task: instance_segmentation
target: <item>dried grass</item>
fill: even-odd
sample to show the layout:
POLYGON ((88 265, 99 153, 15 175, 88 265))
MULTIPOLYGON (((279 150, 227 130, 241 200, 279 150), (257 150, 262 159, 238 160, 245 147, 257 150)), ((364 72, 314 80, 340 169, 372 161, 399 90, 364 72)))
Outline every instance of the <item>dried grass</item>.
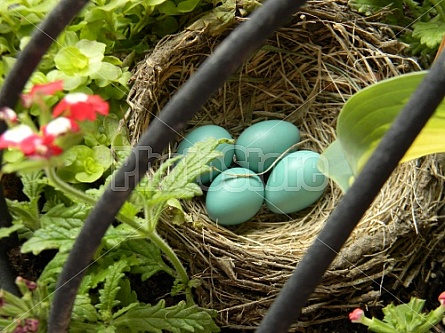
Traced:
MULTIPOLYGON (((416 61, 401 55, 404 46, 393 37, 400 29, 369 21, 348 10, 344 1, 311 1, 286 27, 281 29, 218 91, 189 124, 188 129, 207 124, 217 124, 227 128, 236 137, 249 125, 267 119, 284 119, 297 125, 302 131, 303 147, 321 152, 335 139, 336 118, 344 102, 357 91, 381 79, 420 69, 416 61)), ((319 232, 342 196, 340 190, 332 183, 321 200, 304 211, 289 215, 276 215, 263 209, 250 221, 234 228, 219 227, 208 219, 202 200, 198 199, 183 204, 195 223, 180 227, 172 226, 166 217, 160 230, 184 262, 188 263, 190 275, 203 282, 196 292, 199 305, 219 310, 219 324, 234 329, 254 329, 277 294, 319 232)), ((384 278, 391 277, 395 283, 389 287, 409 286, 444 232, 437 225, 443 190, 442 156, 438 155, 400 165, 355 230, 311 298, 300 321, 292 330, 345 317, 348 310, 363 304, 370 306, 378 305, 384 278)), ((138 65, 129 99, 131 107, 126 119, 134 142, 175 91, 185 82, 223 37, 210 37, 203 32, 188 31, 166 38, 138 65)))

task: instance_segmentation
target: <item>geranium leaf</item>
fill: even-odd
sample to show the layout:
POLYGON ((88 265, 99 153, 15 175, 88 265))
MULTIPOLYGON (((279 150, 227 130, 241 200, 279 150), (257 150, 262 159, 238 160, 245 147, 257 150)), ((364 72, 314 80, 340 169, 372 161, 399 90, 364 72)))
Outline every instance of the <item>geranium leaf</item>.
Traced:
POLYGON ((120 288, 120 281, 125 276, 124 272, 129 270, 129 265, 125 259, 121 258, 120 260, 116 262, 111 266, 107 269, 109 273, 106 276, 103 288, 99 290, 99 303, 95 306, 99 311, 102 320, 105 322, 109 321, 112 317, 112 312, 114 307, 120 304, 120 300, 116 300, 116 296, 120 288))
POLYGON ((91 302, 91 299, 88 294, 84 293, 76 296, 74 305, 72 313, 72 321, 78 321, 82 322, 87 321, 95 323, 98 321, 99 317, 97 310, 91 302))
POLYGON ((430 48, 434 48, 438 46, 441 42, 445 34, 445 22, 441 21, 440 16, 438 16, 433 19, 426 22, 422 22, 420 21, 413 24, 413 37, 420 39, 420 42, 430 48))
POLYGON ((110 254, 114 258, 118 259, 124 256, 129 258, 128 264, 132 266, 131 271, 134 274, 141 274, 141 280, 145 281, 156 273, 162 271, 172 274, 172 269, 163 261, 160 249, 152 243, 143 239, 130 239, 121 243, 117 249, 110 254))
POLYGON ((66 261, 68 256, 68 252, 63 253, 59 251, 54 257, 45 267, 43 271, 39 277, 38 282, 48 286, 55 286, 56 281, 58 276, 61 272, 64 264, 66 261))
POLYGON ((214 159, 223 156, 221 152, 214 150, 219 144, 232 142, 227 139, 217 139, 211 138, 205 141, 198 142, 188 150, 186 154, 169 173, 162 178, 160 172, 166 171, 159 169, 153 179, 160 180, 159 185, 153 184, 152 188, 156 189, 150 202, 154 204, 174 198, 181 199, 189 199, 195 196, 203 194, 200 187, 194 182, 202 173, 210 171, 211 167, 207 164, 214 159))
POLYGON ((4 227, 0 228, 0 239, 8 237, 13 233, 20 229, 25 227, 23 223, 22 225, 21 223, 19 224, 15 224, 9 227, 4 227))
POLYGON ((31 252, 36 255, 40 253, 41 251, 49 249, 59 249, 62 253, 70 250, 79 232, 84 220, 89 212, 90 208, 80 204, 76 204, 70 207, 66 207, 62 204, 59 204, 51 209, 45 214, 41 216, 41 228, 35 231, 34 235, 27 241, 23 244, 21 249, 23 253, 31 252))
POLYGON ((164 331, 168 331, 174 333, 192 332, 199 333, 211 333, 220 331, 214 322, 212 317, 215 312, 200 308, 196 305, 188 306, 183 300, 176 305, 169 307, 165 307, 165 301, 161 300, 157 304, 152 306, 148 305, 140 305, 130 309, 120 317, 114 319, 114 325, 133 333, 142 332, 162 333, 164 331))

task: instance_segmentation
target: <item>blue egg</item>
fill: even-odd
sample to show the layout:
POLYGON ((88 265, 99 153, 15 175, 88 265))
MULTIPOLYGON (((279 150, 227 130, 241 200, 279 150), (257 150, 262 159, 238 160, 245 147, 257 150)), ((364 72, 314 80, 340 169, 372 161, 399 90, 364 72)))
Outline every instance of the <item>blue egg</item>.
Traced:
POLYGON ((211 184, 208 190, 206 198, 206 209, 208 214, 211 219, 219 224, 227 226, 240 224, 252 218, 260 209, 264 200, 264 185, 261 179, 254 173, 251 170, 237 167, 225 171, 220 174, 216 178, 211 184), (238 175, 249 175, 249 177, 243 176, 238 175))
MULTIPOLYGON (((221 138, 233 139, 230 133, 222 127, 215 125, 204 125, 193 130, 187 134, 178 146, 177 153, 182 154, 186 154, 188 149, 196 143, 199 142, 204 141, 210 138, 223 139, 221 138)), ((220 172, 229 168, 233 162, 234 150, 234 144, 220 144, 216 149, 224 154, 223 156, 212 161, 209 165, 217 169, 204 173, 197 179, 198 183, 207 184, 211 182, 220 172)))
POLYGON ((236 141, 235 146, 235 150, 236 160, 239 165, 258 173, 266 171, 274 162, 278 158, 288 149, 300 141, 300 133, 298 128, 290 122, 279 120, 269 120, 256 123, 243 131, 236 141))
POLYGON ((317 164, 321 157, 318 153, 306 150, 302 150, 288 154, 275 165, 268 179, 265 190, 265 200, 268 209, 274 213, 285 214, 296 212, 308 207, 319 199, 323 194, 328 182, 326 178, 317 168, 317 164))

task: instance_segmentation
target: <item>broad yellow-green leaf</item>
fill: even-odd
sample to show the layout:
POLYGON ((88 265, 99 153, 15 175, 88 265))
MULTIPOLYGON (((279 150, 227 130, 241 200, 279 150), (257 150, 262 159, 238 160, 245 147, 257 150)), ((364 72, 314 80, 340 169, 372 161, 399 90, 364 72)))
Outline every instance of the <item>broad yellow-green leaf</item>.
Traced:
POLYGON ((326 159, 320 159, 318 164, 318 168, 321 172, 329 177, 344 191, 349 188, 350 184, 353 180, 352 171, 339 141, 335 140, 332 144, 328 146, 326 150, 322 154, 326 159), (327 161, 327 163, 323 163, 323 161, 327 161))
MULTIPOLYGON (((401 75, 397 77, 381 81, 354 94, 345 104, 339 115, 337 126, 337 139, 323 154, 328 161, 327 166, 319 166, 322 172, 337 183, 344 192, 348 189, 354 178, 361 170, 370 157, 384 135, 391 126, 394 120, 425 76, 426 71, 401 75), (349 164, 349 169, 345 163, 349 164)), ((437 152, 445 152, 445 103, 442 102, 403 158, 401 162, 406 161, 437 152)))

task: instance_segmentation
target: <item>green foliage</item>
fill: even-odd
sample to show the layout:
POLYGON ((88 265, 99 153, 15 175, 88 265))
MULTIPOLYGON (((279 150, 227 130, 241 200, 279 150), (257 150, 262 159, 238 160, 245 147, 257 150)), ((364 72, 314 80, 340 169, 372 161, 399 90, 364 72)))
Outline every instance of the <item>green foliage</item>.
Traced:
MULTIPOLYGON (((324 174, 336 181, 343 191, 347 190, 372 154, 382 138, 424 77, 426 72, 417 72, 402 75, 379 82, 356 93, 346 102, 338 117, 337 126, 337 140, 326 149, 322 155, 327 159, 327 163, 320 163, 319 167, 324 174)), ((433 153, 445 152, 445 103, 441 103, 403 158, 401 162, 410 160, 433 153)))
POLYGON ((22 332, 28 332, 28 330, 19 330, 28 325, 38 326, 38 332, 46 332, 47 320, 49 315, 50 297, 46 286, 38 284, 36 285, 32 282, 19 278, 16 279, 16 283, 23 297, 18 297, 4 290, 0 289, 0 330, 5 333, 22 332))
POLYGON ((99 179, 112 164, 112 157, 110 149, 105 146, 100 145, 90 148, 83 145, 78 145, 73 147, 63 154, 64 167, 59 168, 58 173, 63 180, 72 183, 92 183, 99 179))
MULTIPOLYGON (((86 274, 77 294, 72 314, 70 332, 163 332, 219 332, 214 320, 216 312, 200 308, 193 303, 190 289, 199 285, 199 281, 189 280, 186 272, 176 255, 157 233, 156 228, 161 215, 172 216, 172 222, 178 224, 188 221, 180 201, 203 193, 194 181, 199 174, 208 170, 208 163, 222 154, 214 149, 225 140, 210 139, 189 149, 188 154, 165 161, 158 169, 140 185, 132 200, 124 206, 117 218, 124 223, 109 228, 103 238, 95 260, 86 270, 86 274), (186 300, 167 308, 163 299, 154 305, 140 302, 128 276, 138 276, 142 284, 159 272, 172 275, 174 282, 171 287, 171 294, 177 297, 185 296, 186 300), (164 255, 171 263, 164 262, 164 255)), ((55 291, 57 278, 95 200, 103 192, 103 187, 77 195, 68 187, 64 196, 60 197, 60 179, 55 178, 56 172, 47 172, 47 180, 41 172, 21 175, 26 195, 30 198, 30 202, 37 203, 45 193, 48 197, 43 210, 34 204, 20 207, 37 221, 36 228, 22 246, 22 252, 31 252, 37 255, 45 250, 54 249, 58 252, 45 268, 37 282, 44 290, 55 291)), ((103 141, 124 143, 125 139, 116 139, 123 132, 115 118, 111 117, 110 121, 103 122, 104 136, 90 137, 89 142, 103 141)), ((46 328, 47 303, 35 304, 34 318, 46 328)), ((0 322, 5 327, 14 323, 16 318, 22 315, 25 307, 18 307, 0 322)), ((11 229, 0 229, 0 235, 6 235, 16 229, 24 228, 24 219, 16 218, 11 229)), ((16 304, 21 304, 25 297, 20 298, 8 295, 16 304)))
POLYGON ((378 14, 378 19, 383 22, 403 27, 403 31, 400 35, 400 39, 404 42, 410 45, 408 53, 413 55, 420 56, 422 62, 426 65, 432 61, 445 34, 445 5, 443 1, 431 0, 424 1, 406 0, 394 0, 390 1, 380 0, 349 0, 348 4, 353 9, 367 16, 378 14))
POLYGON ((144 332, 162 333, 164 329, 174 333, 189 332, 204 333, 219 332, 218 328, 214 323, 212 317, 216 314, 209 311, 204 311, 196 306, 188 306, 185 302, 181 302, 171 307, 165 307, 165 301, 161 300, 156 305, 152 306, 141 305, 132 308, 114 320, 114 324, 118 327, 122 327, 133 333, 144 332))
POLYGON ((29 230, 34 231, 40 228, 39 213, 39 200, 42 193, 45 188, 46 184, 42 171, 36 171, 34 172, 28 172, 20 173, 21 180, 24 185, 23 189, 23 193, 27 196, 29 200, 24 202, 20 202, 16 200, 7 200, 8 202, 9 210, 15 220, 15 224, 9 228, 0 229, 0 239, 9 236, 10 233, 21 229, 24 231, 29 230))
MULTIPOLYGON (((46 82, 63 79, 66 90, 98 94, 107 99, 114 100, 112 111, 118 114, 127 106, 124 99, 128 91, 128 82, 131 76, 129 64, 125 59, 134 58, 135 53, 140 54, 147 52, 164 34, 174 33, 189 23, 205 10, 213 8, 213 2, 209 0, 180 0, 176 1, 162 0, 97 0, 90 2, 66 29, 43 58, 38 70, 32 77, 30 83, 42 83, 42 76, 46 82)), ((59 2, 55 0, 3 0, 0 5, 0 54, 2 55, 0 63, 0 86, 19 53, 28 42, 33 31, 59 2)))
POLYGON ((374 317, 371 319, 364 317, 360 318, 357 322, 361 323, 368 326, 369 331, 379 333, 390 333, 394 332, 403 333, 427 333, 436 325, 440 322, 444 315, 445 309, 445 305, 442 304, 434 310, 428 313, 422 312, 426 301, 424 300, 412 297, 409 303, 397 305, 391 304, 383 308, 384 318, 380 320, 374 317))
POLYGON ((65 252, 70 250, 77 236, 90 209, 84 205, 80 204, 73 204, 70 208, 61 204, 54 207, 40 217, 41 228, 35 231, 32 237, 22 245, 21 252, 31 252, 38 255, 41 251, 49 249, 57 249, 62 252, 65 252))

